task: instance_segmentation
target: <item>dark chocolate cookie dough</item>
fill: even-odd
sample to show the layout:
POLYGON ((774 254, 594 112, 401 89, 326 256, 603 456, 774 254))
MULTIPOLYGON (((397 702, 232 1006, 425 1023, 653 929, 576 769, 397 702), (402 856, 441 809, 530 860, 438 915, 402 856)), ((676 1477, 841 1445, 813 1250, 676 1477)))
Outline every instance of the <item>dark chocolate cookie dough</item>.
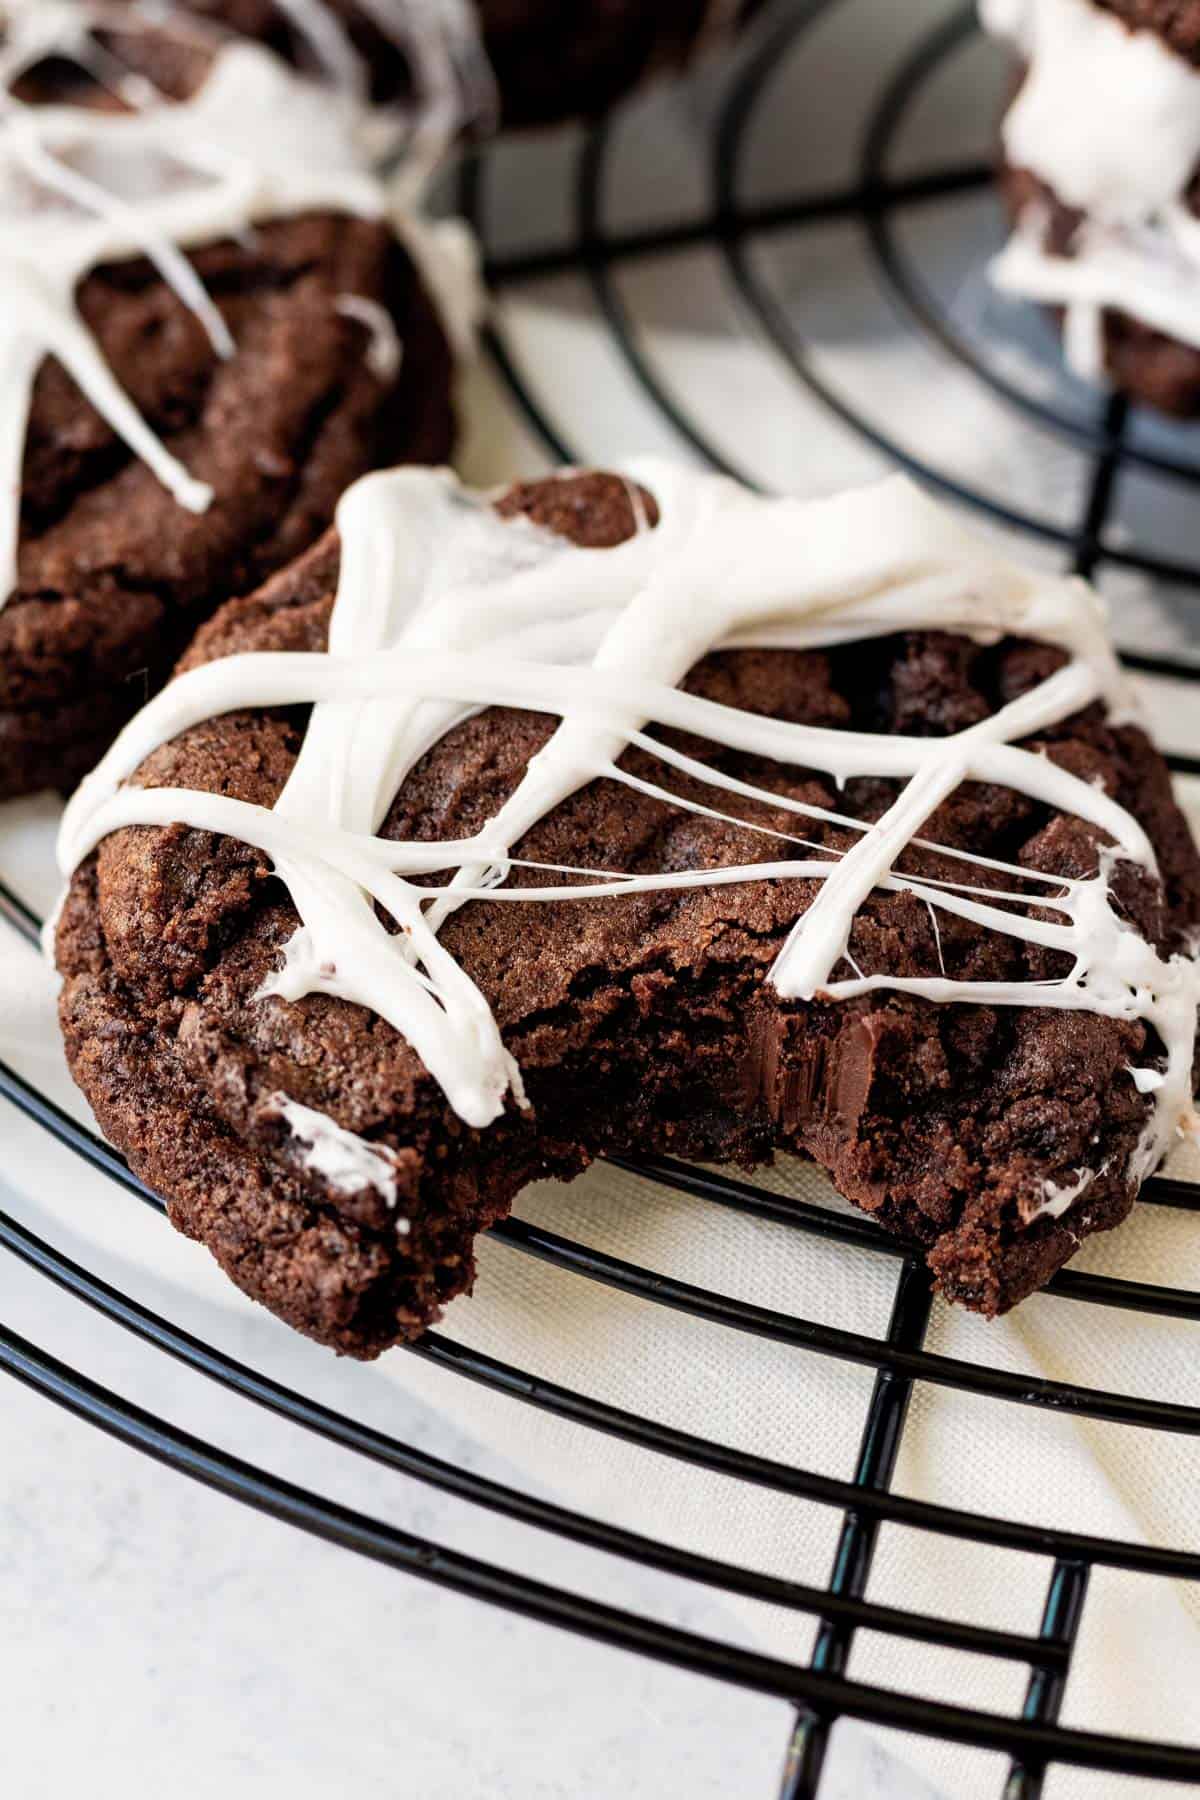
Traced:
MULTIPOLYGON (((262 856, 238 842, 180 827, 116 832, 75 874, 58 935, 63 1025, 71 1068, 108 1134, 167 1201, 175 1226, 205 1243, 240 1287, 304 1333, 360 1358, 419 1333, 473 1278, 473 1240, 535 1176, 572 1176, 598 1155, 659 1152, 752 1167, 784 1148, 823 1164, 845 1196, 923 1247, 943 1293, 989 1314, 1004 1310, 1047 1280, 1088 1233, 1117 1224, 1133 1202, 1123 1174, 1148 1114, 1127 1069, 1156 1053, 1142 1025, 1079 1012, 934 1003, 889 992, 838 1002, 783 1002, 765 977, 817 884, 800 879, 514 906, 475 900, 448 920, 441 941, 483 992, 523 1073, 533 1112, 510 1109, 482 1133, 462 1124, 409 1045, 378 1017, 326 994, 295 1003, 254 999, 297 925, 291 903, 262 856), (305 1161, 278 1114, 280 1092, 390 1153, 396 1170, 398 1215, 372 1187, 346 1195, 305 1161), (1081 1165, 1102 1172, 1062 1217, 1031 1217, 1030 1192, 1069 1181, 1081 1165)), ((1053 672, 1062 653, 1010 639, 990 647, 926 630, 822 652, 731 651, 709 655, 689 675, 691 690, 752 712, 835 728, 941 736, 973 724, 1053 672)), ((690 814, 642 792, 597 780, 548 815, 514 850, 532 861, 631 871, 696 869, 786 856, 788 846, 745 828, 752 822, 788 832, 795 815, 726 794, 735 823, 690 814)), ((1136 726, 1113 727, 1096 705, 1037 740, 1036 748, 1078 776, 1101 784, 1145 826, 1159 858, 1161 881, 1123 863, 1113 881, 1124 912, 1160 950, 1178 949, 1200 921, 1200 865, 1160 757, 1136 726)), ((464 838, 494 815, 554 726, 542 715, 492 708, 454 727, 416 766, 393 803, 382 833, 397 840, 464 838)), ((948 915, 940 928, 911 892, 875 892, 857 915, 849 950, 861 967, 983 981, 1055 977, 1062 956, 948 915)), ((144 785, 206 789, 269 806, 282 790, 304 734, 304 713, 254 711, 211 719, 154 753, 135 778, 144 785)), ((929 819, 924 838, 1051 874, 1094 874, 1100 838, 1094 829, 1005 789, 967 784, 929 819)), ((324 649, 340 557, 333 532, 255 595, 227 605, 197 637, 188 667, 245 650, 324 649)), ((636 526, 629 485, 612 476, 584 475, 524 485, 499 504, 593 548, 621 542, 636 526)), ((826 777, 685 739, 687 751, 776 794, 871 820, 895 798, 893 781, 852 780, 839 795, 826 777)), ((710 792, 634 747, 625 766, 702 801, 710 792)), ((901 867, 954 880, 960 864, 913 846, 901 867)), ((813 824, 813 837, 833 851, 853 840, 847 826, 813 824)))
MULTIPOLYGON (((1163 333, 1124 312, 1106 309, 1102 321, 1104 369, 1114 387, 1138 402, 1173 417, 1188 419, 1200 416, 1200 349, 1163 333)), ((1084 216, 1076 209, 1065 206, 1044 182, 1027 170, 1001 166, 1001 190, 1010 218, 1015 226, 1031 202, 1040 208, 1046 222, 1046 245, 1054 254, 1070 257, 1074 239, 1084 223, 1084 216)), ((1200 173, 1185 198, 1190 211, 1200 218, 1200 173)))
MULTIPOLYGON (((1101 321, 1103 369, 1112 386, 1138 402, 1180 419, 1200 416, 1200 348, 1176 338, 1125 311, 1112 307, 1105 309, 1101 321)), ((1045 248, 1052 256, 1070 258, 1076 254, 1088 225, 1088 214, 1070 205, 1035 171, 1001 160, 1000 183, 1002 196, 1013 226, 1037 218, 1045 248)), ((1154 36, 1173 54, 1200 69, 1200 0, 1087 0, 1097 11, 1112 15, 1128 29, 1130 45, 1137 37, 1154 36)), ((1188 188, 1180 197, 1182 206, 1200 218, 1200 172, 1198 168, 1188 188)), ((1020 67, 1012 85, 1014 100, 1027 73, 1020 67)), ((1104 120, 1096 119, 1096 128, 1103 132, 1104 120)), ((1053 312, 1061 319, 1061 307, 1053 312)))

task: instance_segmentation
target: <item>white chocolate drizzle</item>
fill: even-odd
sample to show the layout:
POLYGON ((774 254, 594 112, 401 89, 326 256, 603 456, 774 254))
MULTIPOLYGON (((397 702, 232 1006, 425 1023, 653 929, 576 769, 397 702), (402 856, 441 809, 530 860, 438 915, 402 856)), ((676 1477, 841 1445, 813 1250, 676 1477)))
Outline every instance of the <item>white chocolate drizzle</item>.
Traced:
POLYGON ((1049 248, 1046 210, 1038 201, 1029 204, 1005 250, 992 262, 992 280, 1004 292, 1066 309, 1065 350, 1074 372, 1091 381, 1103 375, 1103 314, 1116 310, 1200 349, 1200 225, 1185 204, 1185 194, 1200 164, 1200 73, 1149 30, 1133 31, 1089 0, 979 0, 985 27, 1013 44, 1026 66, 1025 80, 1002 125, 1008 163, 1035 173, 1063 204, 1085 215, 1065 255, 1049 248))
MULTIPOLYGON (((229 357, 235 348, 219 313, 183 251, 244 233, 256 224, 325 208, 365 218, 389 218, 446 312, 448 330, 461 350, 478 309, 477 282, 456 221, 434 226, 419 216, 411 169, 391 186, 371 170, 364 109, 347 95, 317 87, 256 44, 222 41, 201 89, 179 104, 150 93, 132 111, 112 112, 67 105, 21 106, 9 92, 19 75, 53 53, 93 69, 96 26, 138 27, 138 15, 76 0, 13 7, 10 0, 0 60, 0 488, 0 607, 16 586, 22 461, 34 380, 45 356, 56 356, 104 418, 186 509, 201 513, 213 502, 212 490, 182 467, 119 386, 75 305, 75 290, 85 275, 103 262, 145 254, 204 326, 218 356, 229 357)), ((377 369, 383 367, 379 330, 369 340, 377 369)))
POLYGON ((346 493, 338 513, 342 568, 326 654, 246 653, 199 666, 176 679, 132 721, 65 810, 58 853, 66 876, 113 830, 176 823, 238 838, 262 851, 289 892, 302 922, 260 998, 293 1002, 319 990, 373 1010, 406 1037, 465 1122, 485 1128, 523 1088, 489 1005, 436 935, 451 910, 471 900, 525 904, 802 878, 823 884, 785 944, 769 976, 782 999, 846 998, 890 989, 934 1001, 1079 1010, 1148 1024, 1166 1049, 1164 1067, 1130 1074, 1154 1098, 1128 1177, 1140 1182, 1191 1116, 1191 1075, 1200 969, 1188 956, 1163 957, 1122 915, 1109 886, 1117 857, 1154 869, 1153 851, 1139 823, 1105 793, 1020 743, 1099 699, 1121 720, 1130 703, 1095 594, 1082 581, 1021 570, 899 478, 821 502, 758 498, 729 481, 649 460, 623 472, 656 496, 661 521, 612 549, 580 549, 521 520, 505 521, 446 472, 403 470, 366 477, 346 493), (981 722, 946 739, 873 734, 762 718, 679 691, 678 682, 715 647, 822 648, 908 630, 941 630, 991 644, 1010 633, 1062 647, 1064 667, 981 722), (720 820, 723 791, 795 814, 797 835, 759 828, 781 847, 776 861, 653 875, 567 867, 551 886, 508 886, 518 841, 563 800, 601 778, 720 820), (390 842, 377 835, 393 798, 420 757, 457 722, 491 704, 538 710, 562 721, 507 800, 476 837, 446 842, 390 842), (1000 784, 1090 823, 1111 840, 1092 879, 1069 879, 954 850, 962 881, 932 880, 896 870, 937 806, 968 779, 1000 784), (875 888, 912 893, 934 911, 1071 956, 1071 972, 1053 981, 972 981, 868 971, 837 980, 859 906, 875 888), (290 779, 272 810, 208 792, 123 785, 157 747, 222 712, 313 703, 309 726, 290 779), (759 790, 646 735, 650 723, 834 778, 887 777, 904 785, 875 824, 759 790), (617 766, 631 744, 712 790, 712 805, 679 796, 617 766), (833 822, 859 835, 842 856, 804 839, 805 821, 833 822))
POLYGON ((335 309, 340 315, 354 319, 368 332, 367 366, 376 379, 385 384, 393 382, 399 373, 403 357, 403 346, 393 318, 384 306, 368 297, 344 293, 335 300, 335 309))
MULTIPOLYGON (((302 1104, 281 1092, 272 1096, 262 1110, 265 1117, 280 1117, 302 1149, 300 1164, 340 1194, 355 1194, 367 1189, 378 1193, 392 1210, 398 1203, 398 1183, 395 1163, 384 1150, 347 1130, 320 1111, 302 1104)), ((395 1225, 400 1236, 409 1234, 410 1221, 398 1218, 395 1225)))
POLYGON ((1106 1173, 1110 1163, 1106 1159, 1097 1170, 1083 1168, 1077 1171, 1075 1179, 1069 1182, 1057 1183, 1049 1179, 1043 1180, 1041 1184, 1041 1200, 1027 1216, 1027 1222, 1032 1222, 1043 1215, 1058 1219, 1092 1188, 1096 1180, 1106 1173))

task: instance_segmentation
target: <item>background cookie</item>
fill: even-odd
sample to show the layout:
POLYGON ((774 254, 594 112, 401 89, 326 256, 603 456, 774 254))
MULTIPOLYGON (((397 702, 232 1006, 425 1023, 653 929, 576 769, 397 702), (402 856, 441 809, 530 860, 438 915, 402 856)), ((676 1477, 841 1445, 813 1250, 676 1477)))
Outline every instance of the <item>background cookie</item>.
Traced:
MULTIPOLYGON (((878 885, 856 912, 844 964, 829 985, 878 970, 884 986, 785 1001, 771 978, 797 921, 829 889, 813 874, 706 883, 704 873, 815 854, 823 871, 863 842, 845 816, 873 821, 894 804, 896 781, 862 775, 840 788, 827 776, 674 732, 664 741, 744 788, 714 787, 640 742, 619 759, 632 781, 587 781, 524 832, 503 875, 505 887, 554 889, 578 879, 580 868, 649 876, 649 888, 530 904, 476 898, 440 923, 437 952, 473 984, 501 1037, 514 1087, 475 1098, 471 1065, 488 1034, 472 1010, 439 1076, 379 1009, 393 939, 382 936, 362 966, 364 1003, 337 991, 351 979, 359 929, 339 911, 319 949, 298 945, 298 917, 269 856, 223 831, 116 828, 73 877, 57 945, 70 1067, 108 1135, 163 1195, 178 1228, 204 1241, 236 1282, 299 1329, 351 1355, 368 1356, 418 1332, 472 1279, 474 1237, 536 1176, 578 1173, 597 1154, 667 1152, 747 1166, 790 1148, 824 1164, 844 1194, 925 1248, 944 1293, 991 1314, 1041 1285, 1089 1232, 1119 1222, 1133 1202, 1157 1104, 1128 1075, 1158 1054, 1157 1039, 1133 1016, 1001 1002, 934 1004, 920 990, 939 981, 978 983, 981 995, 1063 976, 1072 957, 878 885), (295 984, 296 958, 320 960, 321 974, 295 984)), ((990 647, 926 627, 835 649, 742 649, 705 656, 690 672, 688 692, 738 712, 844 734, 935 739, 962 732, 1044 685, 1067 661, 1061 649, 1007 639, 990 647)), ((1165 765, 1140 730, 1091 705, 1046 728, 1032 746, 1078 782, 1075 799, 1101 791, 1137 816, 1157 851, 1162 882, 1130 861, 1113 867, 1121 919, 1167 956, 1186 944, 1200 915, 1200 859, 1172 797, 1165 765)), ((1096 877, 1103 838, 1094 828, 1006 785, 959 785, 921 827, 901 866, 946 891, 978 892, 969 863, 984 855, 1002 864, 1037 919, 1048 880, 1096 877)), ((554 732, 545 714, 489 706, 441 733, 403 781, 380 835, 405 846, 470 839, 496 816, 554 732)), ((226 711, 205 719, 149 755, 134 782, 274 810, 306 740, 300 709, 226 711)), ((525 484, 501 501, 513 568, 481 598, 504 616, 503 582, 545 538, 529 543, 528 522, 605 556, 640 532, 657 532, 657 494, 612 475, 575 475, 525 484)), ((231 603, 202 631, 184 667, 251 651, 324 651, 340 567, 334 534, 249 599, 231 603)), ((549 565, 555 593, 572 594, 572 561, 549 565)), ((424 1023, 437 1034, 455 1016, 450 1002, 424 1023)), ((301 808, 306 828, 321 832, 318 805, 301 808)), ((1186 1069, 1174 1071, 1189 1097, 1191 1006, 1186 1069)), ((84 817, 93 802, 82 792, 71 810, 84 817)))
MULTIPOLYGON (((117 429, 113 410, 92 405, 60 361, 48 355, 35 376, 24 446, 17 587, 0 610, 0 797, 73 783, 167 671, 199 621, 230 594, 244 591, 297 554, 325 528, 344 487, 373 465, 408 458, 443 460, 452 442, 451 353, 435 305, 388 219, 382 191, 376 217, 328 208, 281 207, 291 216, 256 218, 254 229, 189 249, 189 261, 230 340, 223 353, 214 345, 212 324, 145 255, 102 261, 78 285, 75 311, 120 389, 169 455, 213 495, 205 511, 187 510, 117 429)), ((143 27, 107 37, 107 54, 177 99, 204 94, 216 64, 212 42, 143 27)), ((72 63, 56 60, 31 73, 19 90, 30 103, 67 99, 85 117, 117 111, 110 88, 86 82, 72 63)), ((17 219, 11 253, 0 239, 0 260, 11 295, 30 270, 21 252, 17 219)), ((280 64, 271 92, 296 85, 280 64)), ((238 54, 267 62, 257 46, 238 54)))
MULTIPOLYGON (((566 6, 558 0, 474 0, 485 49, 496 79, 504 123, 517 126, 542 124, 607 110, 656 68, 679 66, 707 37, 749 15, 760 0, 663 0, 651 6, 640 0, 581 0, 566 6)), ((369 66, 375 98, 385 100, 407 91, 410 81, 407 61, 395 42, 370 16, 372 9, 356 0, 321 0, 326 11, 340 22, 369 66)), ((274 0, 190 0, 191 9, 272 44, 289 55, 311 57, 311 50, 274 0)), ((454 0, 431 8, 417 0, 410 8, 415 21, 424 13, 457 12, 454 0)))

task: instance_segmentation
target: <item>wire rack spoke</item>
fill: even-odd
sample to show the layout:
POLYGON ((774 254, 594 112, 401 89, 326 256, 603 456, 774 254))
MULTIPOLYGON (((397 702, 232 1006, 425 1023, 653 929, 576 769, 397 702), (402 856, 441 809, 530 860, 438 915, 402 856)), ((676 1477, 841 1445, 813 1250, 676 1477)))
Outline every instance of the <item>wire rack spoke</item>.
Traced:
POLYGON ((1041 1555, 1190 1580, 1200 1579, 1200 1551, 1104 1538, 952 1508, 822 1475, 705 1439, 657 1420, 647 1419, 498 1360, 475 1348, 430 1332, 409 1350, 413 1353, 507 1397, 685 1463, 783 1493, 937 1534, 1041 1555))
POLYGON ((28 941, 34 944, 38 941, 40 923, 35 912, 7 883, 0 881, 0 919, 28 941))
MULTIPOLYGON (((587 255, 609 266, 706 247, 721 237, 762 236, 824 222, 858 219, 868 205, 898 209, 984 189, 995 179, 991 163, 973 162, 888 181, 859 182, 824 192, 761 204, 745 203, 694 220, 629 231, 596 229, 589 238, 587 255)), ((579 244, 571 243, 530 248, 488 257, 484 266, 489 285, 496 291, 557 275, 577 274, 581 260, 579 244)))
POLYGON ((40 1126, 55 1140, 78 1155, 84 1162, 157 1211, 165 1214, 165 1206, 160 1197, 134 1174, 123 1156, 88 1128, 75 1120, 53 1100, 41 1092, 4 1061, 0 1059, 0 1096, 9 1101, 28 1118, 40 1126))
MULTIPOLYGON (((889 1233, 863 1215, 845 1213, 789 1196, 778 1195, 721 1171, 684 1164, 662 1156, 635 1160, 611 1155, 605 1160, 630 1173, 645 1176, 664 1186, 754 1218, 803 1231, 879 1255, 897 1258, 921 1255, 921 1247, 889 1233)), ((1200 1292, 1129 1281, 1067 1269, 1055 1274, 1042 1293, 1097 1304, 1103 1304, 1182 1318, 1200 1318, 1200 1292)), ((1183 1210, 1200 1210, 1200 1185, 1160 1175, 1144 1183, 1138 1204, 1160 1204, 1183 1210)))
MULTIPOLYGON (((912 1393, 912 1380, 883 1368, 877 1374, 860 1444, 854 1485, 877 1492, 885 1492, 892 1482, 912 1393)), ((826 1757, 832 1720, 829 1715, 808 1709, 800 1714, 788 1751, 780 1800, 816 1800, 826 1757)), ((866 1592, 881 1521, 849 1510, 844 1518, 829 1585, 830 1598, 860 1597, 866 1592)), ((932 1307, 932 1287, 922 1264, 906 1259, 900 1273, 888 1333, 888 1343, 898 1349, 919 1350, 924 1342, 932 1307)), ((824 1673, 845 1674, 856 1629, 851 1621, 827 1612, 820 1626, 810 1666, 824 1673)))
POLYGON ((794 1689, 797 1673, 788 1664, 705 1639, 569 1593, 441 1547, 310 1492, 196 1438, 120 1397, 0 1326, 0 1367, 73 1413, 181 1473, 305 1531, 390 1566, 552 1624, 563 1625, 619 1647, 635 1649, 700 1673, 713 1673, 759 1691, 785 1697, 794 1689))
MULTIPOLYGON (((1200 681, 1200 663, 1136 652, 1126 648, 1121 651, 1121 660, 1126 667, 1132 670, 1163 678, 1187 682, 1200 681)), ((1195 773, 1194 758, 1179 758, 1184 773, 1195 773)))
POLYGON ((610 268, 599 249, 603 242, 602 217, 604 178, 610 143, 609 127, 601 125, 583 144, 577 170, 577 193, 580 263, 589 281, 600 313, 629 369, 659 413, 668 420, 683 442, 711 467, 749 486, 756 485, 753 476, 733 463, 691 419, 682 405, 658 375, 639 343, 629 315, 621 299, 610 268))
POLYGON ((1191 1212, 1200 1210, 1200 1184, 1193 1181, 1159 1175, 1146 1184, 1148 1191, 1147 1198, 1154 1204, 1191 1212))
MULTIPOLYGON (((1054 1565, 1043 1613, 1041 1636, 1045 1644, 1055 1644, 1063 1653, 1063 1663, 1052 1669, 1037 1666, 1032 1670, 1023 1713, 1025 1720, 1054 1723, 1058 1720, 1088 1588, 1089 1572, 1086 1564, 1060 1560, 1054 1565)), ((1011 1765, 1003 1800, 1040 1800, 1048 1767, 1043 1760, 1018 1760, 1011 1765)))
MULTIPOLYGON (((522 376, 497 320, 493 319, 485 323, 482 333, 482 346, 523 418, 556 464, 573 466, 587 459, 575 452, 553 422, 522 376)), ((456 187, 457 211, 472 227, 481 242, 487 242, 484 194, 484 159, 477 153, 463 158, 456 187)))
POLYGON ((0 1245, 110 1321, 245 1400, 369 1460, 495 1512, 599 1550, 730 1593, 803 1612, 831 1612, 846 1623, 916 1640, 1022 1661, 1039 1660, 1049 1670, 1060 1660, 1057 1648, 1018 1633, 985 1630, 960 1621, 828 1595, 823 1590, 693 1553, 536 1497, 458 1467, 285 1387, 183 1330, 94 1275, 0 1211, 0 1245))

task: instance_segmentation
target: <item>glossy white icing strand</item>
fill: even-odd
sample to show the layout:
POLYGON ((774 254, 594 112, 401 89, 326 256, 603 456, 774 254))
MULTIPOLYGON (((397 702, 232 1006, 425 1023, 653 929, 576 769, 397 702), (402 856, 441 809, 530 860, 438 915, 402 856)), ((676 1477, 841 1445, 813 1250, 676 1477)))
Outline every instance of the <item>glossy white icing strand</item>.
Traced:
POLYGON ((1050 1216, 1057 1219, 1070 1209, 1094 1184, 1097 1179, 1106 1172, 1110 1165, 1107 1160, 1096 1170, 1084 1168, 1079 1170, 1075 1179, 1071 1182, 1059 1183, 1047 1179, 1041 1183, 1041 1200, 1027 1213, 1027 1223, 1041 1216, 1050 1216))
POLYGON ((1004 249, 990 264, 991 279, 1000 290, 1041 304, 1065 308, 1064 346, 1070 366, 1083 380, 1098 381, 1104 374, 1103 314, 1108 311, 1121 312, 1184 343, 1200 349, 1200 259, 1190 238, 1177 237, 1170 214, 1155 227, 1117 228, 1082 223, 1074 236, 1069 257, 1046 250, 1044 211, 1036 207, 1019 224, 1004 249))
MULTIPOLYGON (((413 97, 407 108, 394 104, 379 111, 377 143, 384 150, 396 139, 393 127, 406 128, 421 145, 439 152, 469 124, 487 130, 497 121, 498 102, 494 79, 482 44, 477 11, 471 0, 358 0, 359 11, 383 36, 403 52, 412 75, 413 97)), ((362 103, 369 101, 370 73, 343 20, 325 0, 275 0, 276 7, 307 45, 318 68, 332 84, 362 103)))
POLYGON ((1006 249, 992 265, 993 280, 1005 291, 1068 309, 1064 348, 1076 373, 1094 381, 1103 371, 1102 313, 1116 309, 1200 348, 1200 227, 1181 202, 1200 162, 1200 73, 1149 30, 1133 31, 1089 0, 979 0, 984 26, 1013 44, 1027 67, 1023 84, 1003 123, 1004 147, 1009 164, 1034 172, 1062 202, 1086 215, 1067 257, 1048 251, 1046 210, 1036 203, 1029 207, 1006 249))
POLYGON ((359 0, 361 8, 385 37, 390 37, 405 53, 414 72, 419 107, 415 124, 419 135, 439 148, 469 125, 484 131, 493 129, 499 121, 500 104, 495 79, 483 45, 479 17, 473 0, 359 0))
POLYGON ((360 100, 366 100, 369 89, 369 71, 338 16, 321 0, 274 0, 278 10, 306 42, 320 70, 329 81, 360 100))
MULTIPOLYGON (((367 1189, 377 1192, 393 1210, 398 1202, 398 1180, 395 1162, 389 1152, 344 1129, 322 1112, 302 1104, 280 1092, 270 1097, 262 1109, 264 1117, 280 1117, 302 1149, 300 1164, 340 1193, 355 1194, 367 1189)), ((401 1236, 408 1233, 409 1221, 397 1218, 396 1227, 401 1236)))
MULTIPOLYGON (((319 88, 256 45, 230 42, 218 50, 202 89, 182 104, 151 96, 138 111, 113 113, 60 105, 26 109, 9 96, 0 108, 0 490, 0 606, 16 583, 21 471, 32 385, 44 357, 56 355, 108 422, 187 510, 202 511, 212 502, 211 490, 182 467, 121 391, 75 305, 75 287, 101 262, 145 254, 204 325, 219 355, 228 356, 234 348, 222 318, 183 253, 188 248, 243 233, 253 224, 325 208, 368 218, 388 216, 404 238, 436 298, 441 298, 455 343, 462 349, 478 310, 477 283, 458 226, 433 226, 419 216, 412 191, 402 196, 370 170, 364 109, 344 94, 319 88)), ((93 27, 138 18, 80 0, 56 0, 45 8, 25 6, 8 13, 9 34, 0 63, 0 88, 52 51, 87 65, 93 27)))
POLYGON ((1200 161, 1200 74, 1150 30, 1132 31, 1114 15, 1088 0, 980 0, 984 26, 1012 43, 1028 67, 1022 86, 1004 121, 1004 145, 1012 163, 1035 172, 1067 204, 1108 223, 1137 224, 1179 198, 1200 161))
POLYGON ((484 997, 439 943, 436 929, 453 908, 473 900, 534 904, 772 880, 820 882, 771 973, 782 999, 898 990, 936 1001, 1049 1007, 1148 1022, 1166 1046, 1166 1069, 1130 1071, 1155 1100, 1130 1176, 1141 1179, 1191 1113, 1190 1073, 1200 979, 1195 961, 1163 957, 1122 918, 1109 894, 1110 864, 1119 855, 1153 869, 1153 854, 1139 823, 1101 790, 1018 744, 1098 699, 1122 718, 1129 701, 1096 597, 1084 583, 1020 570, 898 478, 826 501, 765 500, 723 480, 652 461, 625 472, 656 495, 661 521, 611 550, 581 550, 520 520, 506 522, 444 472, 399 471, 359 481, 338 510, 343 562, 326 655, 256 652, 200 666, 176 680, 135 718, 66 809, 59 847, 65 875, 113 830, 174 822, 238 838, 262 851, 290 892, 302 923, 262 993, 292 1002, 311 992, 333 993, 382 1015, 411 1042, 461 1118, 487 1126, 522 1085, 484 997), (709 649, 734 645, 803 649, 861 640, 905 629, 953 630, 987 644, 1014 633, 1063 647, 1069 659, 1059 671, 978 725, 945 740, 878 735, 767 719, 681 692, 676 684, 709 649), (569 795, 603 778, 721 820, 720 794, 735 794, 797 817, 844 825, 857 839, 842 856, 774 827, 732 822, 811 855, 721 868, 632 875, 586 868, 546 887, 509 887, 516 843, 569 795), (493 703, 535 709, 562 721, 506 802, 474 838, 442 842, 390 842, 377 835, 394 795, 421 756, 459 720, 493 703), (963 880, 930 880, 897 868, 940 801, 967 779, 999 783, 1093 824, 1114 841, 1094 879, 1070 880, 954 850, 963 880), (902 980, 881 969, 834 981, 861 901, 873 888, 910 892, 931 909, 1072 957, 1069 975, 1044 982, 962 982, 946 976, 902 980), (310 725, 290 779, 273 810, 205 792, 122 785, 160 744, 222 712, 312 702, 310 725), (645 736, 651 723, 834 778, 874 775, 905 783, 895 804, 874 825, 763 791, 645 736), (713 801, 680 797, 617 766, 631 744, 706 787, 713 801), (1049 889, 1030 917, 1028 882, 1049 889), (402 928, 390 934, 377 907, 402 928))

